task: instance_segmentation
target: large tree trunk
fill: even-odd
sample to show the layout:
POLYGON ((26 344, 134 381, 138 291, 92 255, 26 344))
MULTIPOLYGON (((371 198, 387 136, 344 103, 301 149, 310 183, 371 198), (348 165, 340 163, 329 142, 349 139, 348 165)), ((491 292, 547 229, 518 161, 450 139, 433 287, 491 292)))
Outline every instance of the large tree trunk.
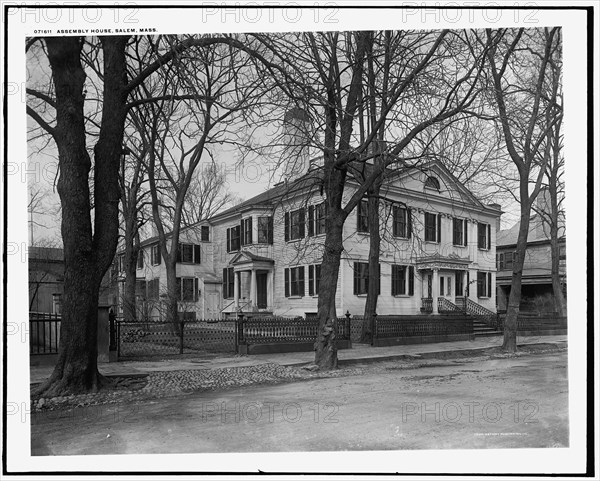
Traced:
POLYGON ((166 318, 167 321, 171 326, 173 333, 180 334, 180 327, 178 311, 178 302, 180 297, 180 293, 177 288, 178 288, 176 278, 176 264, 175 251, 176 247, 172 247, 170 256, 168 261, 165 261, 167 284, 166 318))
POLYGON ((560 274, 560 252, 558 240, 559 222, 558 191, 557 169, 553 168, 551 174, 550 179, 550 188, 549 188, 551 208, 550 217, 551 218, 550 227, 551 257, 551 275, 553 292, 556 312, 562 317, 566 315, 566 308, 560 274))
POLYGON ((380 258, 380 246, 381 238, 379 228, 379 196, 381 181, 379 180, 374 183, 373 188, 369 190, 368 207, 368 219, 370 243, 369 252, 369 279, 367 296, 365 305, 364 318, 361 336, 361 342, 368 343, 372 343, 374 334, 375 326, 374 324, 378 300, 380 280, 379 282, 380 270, 379 262, 380 258))
POLYGON ((94 180, 94 230, 92 234, 89 176, 91 164, 86 145, 86 135, 84 121, 84 99, 83 88, 86 77, 80 61, 82 42, 78 37, 45 38, 56 94, 56 123, 55 136, 59 157, 59 176, 57 188, 61 200, 62 218, 61 228, 64 251, 65 270, 60 343, 58 361, 51 376, 34 394, 52 396, 98 389, 103 380, 97 369, 97 332, 98 294, 102 279, 114 257, 118 236, 118 171, 125 116, 125 51, 126 37, 107 37, 102 40, 104 60, 104 93, 100 135, 94 150, 95 157, 94 180))
MULTIPOLYGON (((502 347, 503 351, 512 353, 517 351, 517 347, 516 339, 517 333, 517 322, 521 299, 521 289, 523 268, 526 252, 527 242, 530 220, 531 207, 527 199, 529 198, 528 193, 521 192, 521 209, 520 225, 516 249, 517 257, 514 261, 511 287, 504 326, 504 338, 502 347)), ((527 186, 520 189, 527 191, 527 186)))

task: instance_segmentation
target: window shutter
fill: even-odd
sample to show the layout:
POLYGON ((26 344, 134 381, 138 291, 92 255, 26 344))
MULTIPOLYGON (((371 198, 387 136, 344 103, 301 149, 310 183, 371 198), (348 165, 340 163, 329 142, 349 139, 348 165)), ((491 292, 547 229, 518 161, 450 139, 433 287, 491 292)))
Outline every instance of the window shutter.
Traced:
POLYGON ((227 252, 230 252, 231 250, 231 229, 227 229, 226 232, 227 236, 226 243, 226 248, 227 252))
POLYGON ((176 262, 180 263, 181 261, 181 243, 179 243, 177 244, 176 257, 176 262))
POLYGON ((267 240, 269 244, 273 244, 273 217, 269 216, 267 221, 268 227, 267 240))
POLYGON ((239 237, 240 241, 240 245, 245 245, 245 237, 244 220, 241 220, 240 222, 239 229, 240 235, 239 237))
POLYGON ((491 226, 489 223, 487 226, 487 248, 488 250, 491 249, 491 226))
POLYGON ((409 207, 407 210, 407 238, 411 238, 412 234, 412 211, 409 207))
POLYGON ((465 219, 463 220, 464 236, 463 234, 464 240, 464 246, 467 246, 468 244, 468 228, 467 219, 465 219))
POLYGON ((308 284, 309 296, 315 295, 314 294, 314 265, 309 265, 308 268, 308 284))
POLYGON ((353 294, 356 295, 358 294, 359 272, 358 270, 359 268, 358 263, 355 262, 353 266, 354 266, 353 273, 353 294))
POLYGON ((223 268, 222 273, 222 295, 224 299, 226 299, 228 294, 228 285, 227 272, 227 268, 223 268))
POLYGON ((414 293, 414 266, 409 266, 408 271, 409 269, 409 278, 408 283, 409 281, 408 295, 413 297, 414 293))
POLYGON ((505 253, 500 253, 499 256, 499 268, 500 270, 504 270, 505 263, 504 254, 505 253))
POLYGON ((161 264, 162 259, 162 255, 160 247, 160 244, 157 249, 157 253, 156 264, 159 265, 161 264))
POLYGON ((199 280, 198 278, 194 278, 194 298, 197 303, 199 300, 199 280))
POLYGON ((397 294, 397 285, 396 287, 397 281, 397 266, 392 264, 391 269, 391 275, 392 279, 391 286, 391 292, 392 296, 397 294))
POLYGON ((302 298, 305 294, 305 266, 300 266, 298 269, 299 273, 298 274, 299 290, 299 294, 302 298))
POLYGON ((200 245, 196 244, 194 244, 194 263, 196 264, 200 264, 201 262, 201 252, 200 245))
POLYGON ((289 236, 290 238, 289 231, 290 225, 289 212, 286 212, 284 218, 284 239, 286 242, 289 241, 289 236))
POLYGON ((250 244, 254 243, 253 242, 253 219, 251 216, 248 220, 249 237, 248 242, 250 244))
POLYGON ((181 279, 180 277, 176 277, 176 289, 177 293, 176 296, 176 300, 178 301, 182 300, 181 297, 181 279))
POLYGON ((393 233, 394 237, 399 235, 397 227, 398 210, 398 206, 393 205, 392 210, 392 217, 393 229, 393 233))
POLYGON ((305 210, 306 209, 302 208, 299 211, 299 232, 300 238, 304 238, 305 236, 305 210))
POLYGON ((440 243, 441 243, 441 214, 437 214, 437 242, 440 243))
POLYGON ((312 204, 308 209, 308 235, 309 237, 314 235, 314 207, 312 204))
POLYGON ((492 276, 491 272, 488 272, 487 277, 488 275, 487 290, 487 297, 490 298, 492 297, 492 276))
POLYGON ((466 288, 466 295, 468 298, 470 291, 470 273, 471 272, 467 271, 467 284, 465 290, 466 288))
POLYGON ((284 288, 285 292, 284 293, 285 297, 289 297, 290 293, 289 286, 289 270, 290 269, 286 268, 284 270, 284 288))

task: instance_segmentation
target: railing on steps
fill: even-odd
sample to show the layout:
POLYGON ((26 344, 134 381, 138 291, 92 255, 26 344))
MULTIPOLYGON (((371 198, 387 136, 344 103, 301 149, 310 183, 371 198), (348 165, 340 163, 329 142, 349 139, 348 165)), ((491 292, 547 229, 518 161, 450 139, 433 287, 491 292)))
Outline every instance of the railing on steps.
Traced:
POLYGON ((442 313, 445 312, 462 312, 463 310, 453 303, 446 298, 442 297, 438 297, 438 311, 442 313))
POLYGON ((465 302, 466 312, 471 315, 477 320, 496 330, 502 330, 502 325, 499 316, 495 313, 468 298, 465 298, 465 302))

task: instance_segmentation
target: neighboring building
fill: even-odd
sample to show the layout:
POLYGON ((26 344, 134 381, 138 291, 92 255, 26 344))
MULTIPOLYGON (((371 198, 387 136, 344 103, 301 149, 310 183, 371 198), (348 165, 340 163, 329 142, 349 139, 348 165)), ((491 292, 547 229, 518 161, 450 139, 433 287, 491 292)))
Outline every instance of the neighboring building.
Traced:
MULTIPOLYGON (((28 248, 29 292, 29 310, 33 312, 57 314, 61 313, 62 298, 64 289, 64 254, 62 248, 40 247, 32 246, 28 248)), ((99 305, 116 305, 116 294, 112 292, 110 278, 112 270, 109 270, 103 280, 100 292, 99 305)))
MULTIPOLYGON (((520 311, 546 312, 555 310, 551 273, 551 254, 549 225, 544 222, 539 214, 535 214, 531 217, 523 269, 520 311)), ((497 290, 498 310, 506 310, 511 287, 513 263, 516 256, 516 247, 520 222, 509 229, 498 232, 497 249, 497 290)), ((566 239, 563 221, 559 230, 559 270, 563 292, 566 298, 566 239)))
MULTIPOLYGON (((317 166, 298 178, 295 174, 289 180, 183 231, 180 241, 177 275, 180 292, 180 311, 189 316, 208 319, 231 316, 238 312, 254 313, 261 312, 284 316, 303 316, 316 313, 325 227, 326 207, 320 188, 322 169, 317 166)), ((496 304, 495 273, 496 232, 501 212, 499 204, 483 205, 439 163, 432 162, 418 170, 391 174, 381 188, 386 200, 383 204, 381 222, 387 229, 381 243, 379 314, 416 314, 424 311, 435 313, 462 303, 464 296, 494 312, 496 304)), ((363 314, 369 279, 367 265, 369 239, 365 200, 347 218, 344 228, 344 245, 337 289, 336 307, 338 316, 349 310, 352 314, 363 314)), ((159 254, 158 239, 154 237, 143 242, 137 273, 138 297, 144 317, 161 318, 161 296, 166 290, 166 270, 159 254)), ((358 184, 349 180, 344 193, 346 201, 355 192, 358 184)))

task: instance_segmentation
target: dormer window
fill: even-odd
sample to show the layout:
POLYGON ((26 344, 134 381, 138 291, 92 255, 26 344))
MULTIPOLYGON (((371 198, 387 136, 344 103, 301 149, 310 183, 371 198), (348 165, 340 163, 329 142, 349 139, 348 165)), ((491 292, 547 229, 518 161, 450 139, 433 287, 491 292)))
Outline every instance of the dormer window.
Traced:
POLYGON ((425 188, 435 189, 435 190, 439 191, 440 189, 440 185, 439 181, 436 177, 430 176, 428 176, 425 182, 425 188))

